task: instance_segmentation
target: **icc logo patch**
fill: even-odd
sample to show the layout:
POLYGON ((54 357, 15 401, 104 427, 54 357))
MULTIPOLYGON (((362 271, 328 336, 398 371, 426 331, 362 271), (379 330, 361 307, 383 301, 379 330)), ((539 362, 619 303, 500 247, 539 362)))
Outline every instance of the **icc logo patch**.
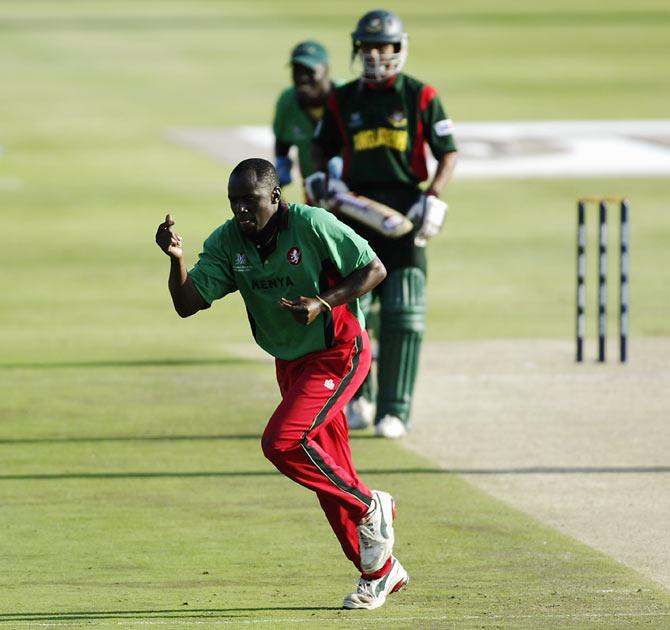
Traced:
POLYGON ((297 265, 301 263, 302 257, 302 252, 298 247, 294 246, 294 247, 290 248, 287 254, 287 259, 289 263, 293 265, 297 265))
POLYGON ((324 382, 324 387, 327 389, 332 391, 335 387, 335 384, 333 379, 326 379, 324 382))
POLYGON ((236 271, 240 271, 242 272, 251 270, 251 266, 249 263, 247 256, 242 251, 236 254, 233 264, 233 269, 236 271))

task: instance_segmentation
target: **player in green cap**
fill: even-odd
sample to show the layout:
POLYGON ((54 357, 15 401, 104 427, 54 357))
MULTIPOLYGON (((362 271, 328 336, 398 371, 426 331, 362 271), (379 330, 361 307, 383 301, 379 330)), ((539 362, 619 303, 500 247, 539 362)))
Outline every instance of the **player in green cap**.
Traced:
POLYGON ((283 202, 276 169, 266 160, 255 158, 242 161, 229 175, 228 194, 234 217, 214 230, 206 240, 196 266, 187 272, 182 237, 175 232, 171 214, 158 226, 155 241, 170 258, 169 288, 176 312, 184 318, 210 307, 214 301, 238 290, 242 296, 254 338, 261 347, 275 357, 276 372, 282 400, 267 423, 261 441, 264 454, 282 474, 316 493, 322 508, 345 553, 361 574, 357 590, 344 600, 344 608, 376 608, 384 604, 387 595, 402 588, 408 582, 408 574, 393 555, 395 504, 389 493, 369 489, 357 476, 350 452, 344 407, 366 377, 370 364, 370 347, 357 299, 384 279, 386 270, 366 241, 324 209, 283 202))
POLYGON ((350 428, 365 428, 374 417, 376 435, 392 438, 402 437, 410 425, 411 404, 425 322, 426 241, 440 230, 446 214, 446 204, 438 198, 451 177, 456 161, 456 147, 452 136, 453 126, 445 112, 435 89, 401 72, 407 56, 407 36, 400 18, 390 11, 376 10, 367 13, 360 19, 352 35, 352 60, 360 60, 362 67, 361 78, 335 89, 330 95, 324 116, 315 133, 314 157, 317 170, 325 171, 328 158, 342 152, 343 164, 342 180, 352 191, 386 204, 412 219, 416 228, 405 237, 390 239, 353 220, 346 221, 368 240, 388 270, 387 279, 373 291, 380 304, 380 322, 377 378, 376 413, 369 381, 347 410, 350 428), (426 146, 437 160, 437 171, 424 191, 419 185, 428 179, 426 146))
POLYGON ((293 48, 290 58, 293 85, 282 92, 276 103, 273 122, 275 164, 281 186, 286 186, 292 182, 291 172, 293 164, 289 152, 292 146, 296 146, 301 175, 303 179, 310 175, 314 170, 311 152, 311 144, 316 124, 321 120, 328 95, 332 89, 339 82, 331 80, 329 70, 329 56, 325 47, 319 41, 309 40, 300 43, 293 48))

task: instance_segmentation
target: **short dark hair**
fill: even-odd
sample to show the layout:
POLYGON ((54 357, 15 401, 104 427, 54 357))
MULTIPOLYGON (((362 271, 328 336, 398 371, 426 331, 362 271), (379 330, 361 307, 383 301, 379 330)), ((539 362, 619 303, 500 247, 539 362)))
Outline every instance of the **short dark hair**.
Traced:
POLYGON ((261 158, 250 158, 242 161, 235 167, 231 173, 231 177, 234 175, 248 175, 252 173, 255 177, 256 183, 264 187, 266 186, 271 190, 279 185, 279 180, 274 165, 270 162, 261 158))

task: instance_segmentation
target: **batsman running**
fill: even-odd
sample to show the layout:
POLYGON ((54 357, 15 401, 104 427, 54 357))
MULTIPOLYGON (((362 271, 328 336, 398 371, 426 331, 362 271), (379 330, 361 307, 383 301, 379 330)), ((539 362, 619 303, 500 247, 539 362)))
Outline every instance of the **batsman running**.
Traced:
POLYGON ((448 205, 438 198, 452 176, 457 156, 452 122, 446 115, 435 88, 401 72, 406 60, 408 36, 399 17, 390 11, 376 10, 367 13, 361 18, 352 34, 352 62, 359 61, 362 67, 360 78, 335 89, 329 97, 323 119, 316 129, 313 150, 317 172, 307 179, 307 188, 323 192, 319 205, 327 206, 345 188, 389 206, 413 222, 413 229, 403 236, 390 235, 348 215, 340 216, 371 244, 389 272, 385 281, 374 289, 372 298, 380 302, 380 319, 376 406, 372 399, 374 389, 370 377, 347 408, 349 427, 355 429, 366 428, 374 418, 376 435, 397 439, 405 434, 410 425, 411 406, 425 322, 426 244, 442 227, 448 205), (340 153, 344 162, 341 182, 328 179, 326 172, 328 158, 340 153), (430 149, 437 162, 437 170, 425 190, 419 185, 429 179, 425 147, 430 149))
POLYGON ((187 272, 182 238, 174 229, 175 221, 170 214, 159 226, 154 240, 170 258, 169 287, 175 311, 184 318, 210 307, 214 301, 239 290, 255 341, 275 358, 277 378, 282 399, 267 423, 261 440, 263 452, 279 471, 297 483, 315 492, 322 508, 344 552, 361 574, 356 591, 344 598, 343 608, 375 609, 383 605, 387 595, 402 588, 410 578, 393 554, 395 502, 389 493, 369 489, 357 476, 350 452, 344 407, 364 380, 370 365, 370 344, 357 298, 377 286, 385 277, 385 268, 366 241, 324 209, 282 202, 277 172, 271 162, 256 158, 241 161, 230 174, 227 191, 234 218, 215 229, 206 240, 196 265, 187 272))

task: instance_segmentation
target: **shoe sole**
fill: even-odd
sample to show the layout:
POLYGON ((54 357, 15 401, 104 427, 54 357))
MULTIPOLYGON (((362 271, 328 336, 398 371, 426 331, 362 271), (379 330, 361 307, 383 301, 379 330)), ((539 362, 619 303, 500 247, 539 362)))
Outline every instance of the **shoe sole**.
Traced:
POLYGON ((393 587, 389 592, 382 602, 372 606, 360 606, 353 603, 349 606, 343 604, 342 608, 346 610, 374 610, 379 608, 383 606, 386 601, 387 596, 397 592, 408 585, 410 580, 409 574, 406 573, 393 587))

